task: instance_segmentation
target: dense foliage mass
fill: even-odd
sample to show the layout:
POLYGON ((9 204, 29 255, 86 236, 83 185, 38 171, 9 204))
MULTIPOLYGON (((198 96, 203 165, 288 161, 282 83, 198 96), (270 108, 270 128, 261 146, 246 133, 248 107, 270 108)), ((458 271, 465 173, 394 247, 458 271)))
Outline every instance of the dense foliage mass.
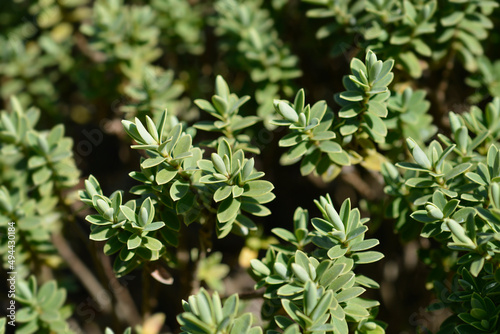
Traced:
MULTIPOLYGON (((500 4, 487 0, 94 0, 14 0, 0 3, 0 182, 0 251, 5 281, 16 271, 15 315, 16 333, 264 333, 298 333, 373 334, 397 332, 496 333, 500 330, 500 68, 500 4)), ((0 319, 0 333, 13 329, 10 317, 0 319)))

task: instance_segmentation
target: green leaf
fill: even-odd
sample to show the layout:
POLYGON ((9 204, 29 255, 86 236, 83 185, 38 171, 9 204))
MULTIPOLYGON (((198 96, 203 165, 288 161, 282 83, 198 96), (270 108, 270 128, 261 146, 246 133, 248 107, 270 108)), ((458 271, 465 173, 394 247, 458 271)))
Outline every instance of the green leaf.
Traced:
POLYGON ((464 175, 472 181, 478 184, 483 186, 487 186, 489 182, 479 175, 479 174, 471 172, 468 172, 464 175))
POLYGON ((279 296, 294 296, 303 292, 303 288, 299 286, 290 284, 287 284, 280 287, 277 292, 279 296))
POLYGON ((361 251, 369 249, 379 244, 379 241, 376 239, 368 239, 352 244, 351 242, 350 247, 350 251, 353 252, 361 251))
POLYGON ((419 171, 424 172, 428 172, 428 169, 424 168, 418 164, 414 163, 404 162, 400 162, 396 163, 396 166, 405 169, 419 171))
POLYGON ((169 229, 160 229, 159 231, 164 240, 170 245, 176 247, 178 247, 179 244, 178 233, 169 229))
POLYGON ((224 303, 222 311, 223 315, 223 318, 236 316, 238 309, 238 294, 234 294, 228 297, 224 303))
POLYGON ((215 202, 219 202, 225 199, 232 194, 232 187, 228 185, 224 185, 216 190, 214 194, 213 198, 215 202))
POLYGON ((191 313, 186 312, 181 314, 177 317, 178 322, 184 327, 181 328, 185 328, 188 329, 188 332, 197 333, 211 333, 212 330, 209 324, 207 324, 191 313))
POLYGON ((260 261, 256 259, 252 259, 250 262, 251 268, 257 275, 262 276, 260 275, 267 276, 271 275, 271 270, 260 261))
POLYGON ((227 113, 228 109, 228 105, 227 100, 219 96, 215 95, 213 96, 212 97, 212 103, 215 107, 219 114, 223 115, 227 113))
POLYGON ((182 131, 182 124, 180 123, 174 126, 171 130, 168 135, 169 139, 166 146, 166 153, 171 154, 181 135, 182 131))
POLYGON ((252 321, 252 316, 250 313, 246 313, 238 318, 233 322, 233 325, 229 334, 244 334, 248 332, 250 328, 252 321))
POLYGON ((293 123, 296 123, 299 119, 297 112, 289 105, 286 102, 280 101, 277 104, 277 111, 287 120, 293 123))
POLYGON ((155 209, 152 203, 151 198, 147 197, 143 202, 140 209, 138 219, 139 217, 139 225, 144 226, 151 223, 154 218, 155 213, 155 209))
POLYGON ((445 217, 450 217, 450 216, 455 210, 458 206, 460 201, 456 199, 453 199, 448 202, 443 209, 443 213, 445 217))
POLYGON ((231 127, 233 131, 238 131, 246 128, 251 126, 255 124, 261 120, 259 117, 253 116, 248 116, 232 122, 231 127))
POLYGON ((53 309, 51 310, 44 310, 44 311, 40 316, 40 320, 45 322, 48 323, 53 323, 59 319, 60 319, 59 311, 58 313, 57 310, 53 310, 53 309))
POLYGON ((304 141, 291 148, 286 154, 287 161, 293 161, 299 158, 304 155, 307 151, 308 147, 308 141, 304 141))
POLYGON ((186 157, 193 155, 191 154, 187 154, 185 153, 190 153, 190 149, 192 144, 192 137, 189 135, 185 134, 180 137, 180 138, 174 148, 172 153, 173 159, 178 158, 182 155, 186 157))
POLYGON ((433 179, 425 178, 410 178, 404 183, 407 185, 411 187, 422 188, 426 188, 430 187, 435 186, 437 185, 433 179))
POLYGON ((281 304, 282 302, 283 307, 288 315, 296 322, 301 323, 301 319, 296 315, 301 312, 299 308, 291 301, 287 299, 281 299, 281 304))
POLYGON ((304 309, 306 314, 311 314, 317 304, 318 300, 317 289, 315 285, 312 281, 308 281, 305 286, 304 293, 304 304, 305 308, 304 309))
POLYGON ((39 290, 37 297, 38 303, 42 304, 50 300, 54 295, 56 291, 57 287, 57 286, 55 281, 48 281, 47 283, 43 284, 43 285, 39 290))
POLYGON ((159 170, 156 175, 156 181, 158 185, 162 185, 167 183, 174 179, 177 174, 177 170, 173 169, 163 168, 159 170))
POLYGON ((258 197, 270 192, 274 189, 274 187, 272 183, 264 180, 255 180, 257 181, 253 181, 247 182, 244 186, 244 191, 243 196, 252 197, 258 197))
POLYGON ((234 185, 230 188, 232 189, 232 193, 234 198, 242 196, 244 192, 244 188, 237 185, 234 185))
POLYGON ((177 203, 176 208, 177 214, 184 214, 187 212, 191 212, 190 214, 192 219, 195 219, 200 210, 197 206, 195 206, 196 197, 194 193, 192 192, 187 192, 186 195, 181 198, 177 203))
POLYGON ((142 168, 145 169, 151 168, 160 164, 166 160, 167 159, 161 156, 160 156, 153 158, 149 158, 143 161, 143 162, 141 165, 142 168))
POLYGON ((352 258, 353 258, 356 264, 363 264, 376 262, 383 258, 384 254, 374 251, 367 251, 365 252, 360 252, 353 254, 352 258))
POLYGON ((355 279, 358 284, 368 288, 376 289, 380 288, 380 285, 374 280, 367 277, 363 275, 357 275, 355 279))
POLYGON ((108 225, 113 224, 113 221, 110 221, 104 218, 100 215, 87 215, 85 219, 86 220, 92 224, 97 225, 108 225))
POLYGON ((220 154, 212 153, 211 157, 213 165, 218 172, 223 175, 227 175, 228 173, 227 167, 226 166, 220 154))
POLYGON ((143 228, 143 231, 155 231, 165 226, 165 223, 163 222, 154 222, 147 225, 143 228))
POLYGON ((120 209, 123 214, 129 221, 136 222, 137 219, 135 213, 132 209, 127 206, 121 204, 120 209))
POLYGON ((385 124, 383 122, 380 117, 370 112, 366 112, 363 116, 366 123, 369 128, 374 132, 384 137, 387 135, 387 128, 385 124))
POLYGON ((291 232, 285 229, 281 228, 275 228, 270 231, 275 234, 279 237, 286 241, 290 242, 294 242, 296 240, 295 235, 291 232))
POLYGON ((35 309, 34 309, 30 307, 26 307, 21 309, 16 312, 16 321, 20 323, 24 323, 32 321, 32 320, 37 318, 38 314, 35 309))
POLYGON ((355 104, 351 103, 343 107, 339 110, 338 116, 341 118, 353 118, 357 116, 362 112, 364 108, 359 104, 355 104))
POLYGON ((140 246, 142 242, 142 238, 141 236, 137 234, 134 234, 130 236, 127 242, 127 249, 134 249, 140 246))
POLYGON ((219 74, 216 78, 216 83, 215 90, 216 94, 226 100, 229 99, 230 91, 228 86, 226 82, 222 76, 220 75, 219 74))
POLYGON ((328 157, 335 163, 341 166, 349 166, 351 163, 349 156, 346 151, 341 151, 343 152, 335 153, 328 153, 328 157))
POLYGON ((282 147, 288 147, 293 146, 303 141, 308 138, 307 136, 301 133, 292 133, 285 135, 279 142, 279 146, 282 147))
POLYGON ((480 257, 472 262, 470 268, 470 273, 475 277, 477 277, 482 269, 484 265, 485 261, 484 257, 480 257))
POLYGON ((348 315, 358 318, 364 318, 369 316, 371 314, 363 307, 352 303, 348 303, 348 305, 344 308, 344 312, 348 315))
POLYGON ((241 206, 242 210, 250 213, 256 216, 266 216, 271 214, 271 211, 267 208, 265 206, 258 204, 243 202, 241 206))
POLYGON ((46 158, 41 156, 32 156, 28 161, 28 168, 30 169, 34 169, 42 166, 46 164, 47 162, 46 158))
POLYGON ((413 38, 409 35, 392 35, 390 39, 390 43, 394 45, 402 45, 406 44, 411 41, 411 38, 413 38))
POLYGON ((180 179, 175 181, 172 185, 170 189, 170 196, 172 200, 177 201, 184 197, 188 192, 190 186, 189 182, 183 179, 180 179))
POLYGON ((305 269, 303 267, 296 263, 292 263, 291 266, 292 270, 295 275, 297 279, 303 283, 307 282, 307 281, 311 280, 310 276, 309 275, 305 269))
POLYGON ((218 131, 219 129, 218 127, 214 126, 214 122, 212 121, 201 121, 196 123, 192 126, 195 127, 197 129, 199 129, 205 131, 218 131))
POLYGON ((120 242, 117 236, 113 236, 107 241, 103 248, 104 254, 109 255, 115 254, 117 252, 125 245, 121 242, 120 242))
POLYGON ((36 185, 40 185, 48 181, 50 178, 52 174, 52 172, 50 169, 46 167, 42 167, 34 173, 33 173, 32 177, 33 179, 33 183, 36 185))
POLYGON ((367 111, 370 112, 379 117, 383 117, 383 118, 387 117, 388 111, 385 105, 384 105, 380 102, 372 100, 370 100, 367 105, 367 111))
POLYGON ((417 78, 421 77, 422 73, 422 68, 420 64, 418 59, 413 52, 409 51, 405 52, 403 52, 399 54, 400 61, 403 66, 413 78, 417 78))
POLYGON ((365 98, 364 93, 359 91, 346 91, 341 93, 340 92, 340 97, 345 100, 354 102, 361 101, 365 98))
POLYGON ((158 240, 154 238, 147 236, 142 238, 142 245, 149 249, 153 251, 159 251, 162 247, 162 243, 158 240))
POLYGON ((454 26, 458 24, 464 17, 464 12, 460 11, 454 11, 450 14, 441 18, 441 24, 446 27, 454 26))
POLYGON ((315 322, 316 321, 323 315, 327 313, 330 308, 334 298, 333 294, 331 290, 327 290, 321 297, 313 311, 312 311, 310 315, 311 319, 315 322))
POLYGON ((316 140, 320 141, 333 139, 336 138, 336 134, 334 132, 330 131, 325 131, 323 132, 315 133, 312 139, 312 140, 316 140))
POLYGON ((320 160, 322 155, 320 150, 319 149, 315 149, 312 153, 306 155, 303 159, 301 163, 300 168, 301 175, 307 175, 313 172, 318 164, 320 160))
POLYGON ((143 142, 150 145, 154 144, 158 144, 148 131, 146 129, 140 120, 136 117, 135 120, 135 125, 139 134, 142 139, 142 143, 143 142))
POLYGON ((331 141, 321 141, 319 145, 320 150, 327 153, 338 153, 342 152, 342 148, 338 143, 331 141))
POLYGON ((218 208, 217 215, 218 220, 223 223, 226 222, 230 221, 231 219, 235 218, 239 211, 241 204, 239 200, 232 197, 229 197, 222 201, 218 208))
POLYGON ((327 254, 330 259, 335 259, 340 258, 340 257, 345 255, 348 250, 348 248, 341 245, 336 245, 329 250, 327 254))
POLYGON ((358 287, 353 287, 345 289, 344 289, 339 293, 335 296, 335 297, 339 303, 345 302, 353 298, 357 297, 366 291, 364 288, 358 287))
POLYGON ((108 239, 113 236, 116 232, 117 231, 113 230, 109 225, 107 226, 95 226, 95 228, 91 228, 91 232, 89 237, 91 240, 98 241, 103 241, 108 239))

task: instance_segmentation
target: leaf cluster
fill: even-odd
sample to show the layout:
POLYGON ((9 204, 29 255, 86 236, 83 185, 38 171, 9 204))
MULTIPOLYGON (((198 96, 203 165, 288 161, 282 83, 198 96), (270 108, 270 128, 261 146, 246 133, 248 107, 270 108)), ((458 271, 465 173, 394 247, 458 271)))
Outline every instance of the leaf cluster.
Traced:
POLYGON ((66 299, 66 290, 58 287, 56 280, 51 280, 38 287, 36 277, 31 275, 28 280, 18 282, 18 289, 19 291, 16 295, 16 300, 23 306, 16 312, 16 322, 20 323, 18 329, 16 326, 16 333, 28 334, 33 333, 73 333, 65 321, 70 315, 71 310, 67 306, 63 306, 66 299))
POLYGON ((379 288, 378 284, 368 277, 354 273, 354 268, 360 264, 376 262, 384 256, 377 251, 366 251, 379 244, 377 239, 364 239, 367 219, 361 220, 357 209, 351 210, 350 201, 346 200, 337 214, 329 196, 320 198, 316 203, 324 218, 312 218, 311 221, 314 231, 308 232, 308 212, 298 207, 294 216, 294 233, 281 228, 272 230, 275 234, 292 245, 273 245, 263 260, 252 260, 251 265, 253 272, 257 279, 256 288, 266 287, 264 296, 271 305, 280 304, 290 318, 280 316, 277 308, 273 311, 275 324, 284 331, 297 324, 305 332, 325 332, 334 330, 343 333, 349 333, 349 324, 354 324, 358 333, 367 333, 371 331, 383 333, 384 324, 372 320, 376 314, 377 301, 364 299, 359 296, 365 292, 365 288, 379 288), (316 247, 311 250, 310 243, 316 247))
MULTIPOLYGON (((214 227, 218 237, 222 238, 231 232, 247 235, 249 231, 257 229, 255 223, 243 213, 259 216, 269 215, 270 211, 263 205, 273 200, 275 196, 271 192, 274 187, 269 181, 258 180, 265 174, 254 170, 254 159, 247 159, 242 148, 238 149, 238 137, 226 139, 222 136, 216 143, 217 153, 211 153, 211 160, 203 159, 203 150, 192 145, 194 131, 185 130, 180 122, 167 131, 167 114, 165 110, 157 123, 147 116, 145 125, 137 118, 133 121, 123 120, 124 130, 137 143, 131 148, 144 150, 146 157, 141 159, 141 171, 129 173, 140 184, 131 188, 130 193, 141 197, 122 204, 123 192, 118 190, 108 197, 104 196, 97 180, 91 176, 85 183, 86 190, 80 192, 81 200, 96 210, 98 215, 88 215, 86 219, 92 224, 90 239, 107 242, 104 251, 108 255, 118 253, 113 267, 117 275, 124 275, 143 263, 162 259, 175 262, 174 250, 178 247, 182 224, 187 227, 194 222, 204 225, 208 233, 203 243, 210 246, 214 227)), ((221 115, 210 112, 225 120, 226 128, 222 127, 224 135, 243 129, 233 126, 244 120, 256 121, 255 117, 243 118, 237 115, 239 105, 244 101, 231 94, 224 79, 217 77, 217 94, 213 99, 215 106, 220 106, 217 101, 230 101, 233 106, 231 111, 224 109, 221 115)), ((197 102, 204 107, 207 103, 197 102)))
MULTIPOLYGON (((12 112, 0 111, 0 151, 3 157, 0 165, 2 169, 0 193, 0 230, 7 236, 7 223, 16 222, 16 257, 19 264, 18 270, 20 277, 25 277, 29 272, 30 267, 35 268, 43 263, 56 267, 60 261, 56 255, 50 237, 51 233, 60 230, 59 222, 65 209, 61 208, 61 196, 62 192, 74 186, 78 181, 79 172, 76 167, 73 157, 72 148, 72 139, 64 136, 64 125, 57 125, 49 131, 40 131, 35 128, 41 112, 35 108, 24 110, 16 98, 11 98, 12 112)), ((8 255, 7 238, 2 238, 1 245, 1 254, 5 258, 4 267, 8 268, 7 253, 8 255)))
MULTIPOLYGON (((393 196, 388 209, 393 215, 401 218, 402 224, 396 227, 401 230, 408 230, 408 224, 418 228, 422 237, 434 239, 449 249, 441 261, 448 261, 455 277, 463 276, 467 281, 490 280, 494 272, 493 267, 497 260, 499 251, 499 203, 500 193, 499 176, 500 156, 497 146, 497 127, 495 119, 498 112, 498 99, 493 99, 484 112, 476 107, 461 115, 450 113, 451 137, 438 135, 444 146, 433 140, 428 147, 423 149, 411 138, 407 138, 407 146, 415 162, 402 162, 395 164, 406 171, 402 177, 393 165, 386 164, 382 172, 388 185, 385 190, 393 196), (405 217, 407 212, 411 213, 411 219, 405 217), (422 223, 421 228, 413 220, 422 223)), ((496 310, 490 307, 493 302, 483 290, 482 295, 473 295, 471 302, 464 302, 464 298, 471 298, 471 294, 461 294, 461 288, 467 289, 458 277, 461 287, 453 288, 447 302, 455 303, 460 300, 462 306, 455 311, 459 317, 453 316, 441 326, 444 332, 450 332, 452 323, 461 334, 477 330, 488 332, 495 324, 496 310)))

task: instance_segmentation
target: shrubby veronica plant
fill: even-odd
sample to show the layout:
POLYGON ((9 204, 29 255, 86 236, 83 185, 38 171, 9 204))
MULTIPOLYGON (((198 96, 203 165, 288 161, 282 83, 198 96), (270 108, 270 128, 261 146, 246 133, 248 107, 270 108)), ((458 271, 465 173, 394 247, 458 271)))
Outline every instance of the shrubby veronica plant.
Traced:
MULTIPOLYGON (((4 107, 0 114, 0 251, 4 270, 16 269, 17 333, 71 333, 109 326, 104 333, 159 333, 162 329, 187 333, 345 333, 376 334, 391 330, 409 330, 407 321, 391 319, 384 306, 385 264, 391 238, 422 245, 418 255, 430 273, 419 280, 438 297, 428 310, 447 309, 447 319, 417 329, 423 332, 432 327, 442 333, 497 333, 499 328, 500 250, 500 70, 498 57, 498 5, 497 1, 454 0, 305 0, 301 1, 223 0, 212 1, 43 0, 2 4, 0 31, 0 95, 4 107), (104 147, 82 153, 79 145, 88 128, 118 140, 111 150, 129 172, 129 184, 108 179, 111 167, 93 155, 104 147), (287 196, 280 188, 294 170, 323 188, 295 192, 295 179, 287 196), (241 272, 235 261, 255 280, 255 291, 233 291, 231 284, 241 272), (5 237, 15 225, 15 253, 5 237), (282 165, 298 165, 273 171, 275 156, 282 165), (399 237, 382 235, 389 223, 399 237), (82 285, 93 296, 82 302, 82 285), (248 299, 260 299, 260 314, 248 299), (313 191, 315 200, 304 197, 313 191)), ((0 317, 0 334, 9 324, 0 317)))

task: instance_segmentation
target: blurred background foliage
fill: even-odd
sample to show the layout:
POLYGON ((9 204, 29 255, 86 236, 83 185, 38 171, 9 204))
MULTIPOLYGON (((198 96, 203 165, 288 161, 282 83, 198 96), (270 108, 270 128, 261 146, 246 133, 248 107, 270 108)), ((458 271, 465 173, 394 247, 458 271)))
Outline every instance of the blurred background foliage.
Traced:
MULTIPOLYGON (((113 324, 117 328, 128 322, 115 316, 110 323, 109 301, 90 302, 86 291, 56 254, 56 249, 64 253, 65 242, 50 241, 50 234, 36 234, 37 223, 48 227, 44 231, 61 233, 84 263, 91 268, 100 258, 99 245, 87 244, 88 224, 84 220, 86 213, 73 195, 90 173, 96 175, 105 194, 135 184, 127 172, 138 169, 138 154, 132 150, 120 121, 137 117, 143 121, 147 115, 157 122, 166 107, 169 113, 169 125, 207 120, 194 103, 195 99, 210 99, 214 91, 215 76, 222 75, 233 92, 252 97, 240 112, 244 116, 257 115, 265 121, 250 128, 251 144, 262 151, 255 163, 275 186, 276 200, 269 205, 273 215, 256 221, 264 231, 291 225, 294 207, 301 206, 315 212, 311 200, 329 191, 337 207, 348 196, 373 223, 370 231, 380 240, 385 259, 364 269, 382 286, 380 292, 372 292, 381 303, 379 318, 390 323, 389 333, 410 332, 437 328, 447 313, 426 313, 424 307, 437 298, 426 287, 425 267, 416 256, 418 249, 423 260, 429 264, 438 251, 432 250, 432 241, 405 234, 395 215, 383 215, 384 181, 378 172, 384 155, 394 162, 404 160, 409 156, 402 138, 412 137, 421 145, 437 134, 452 135, 448 112, 463 113, 476 104, 482 111, 494 97, 500 97, 500 10, 496 1, 478 0, 173 0, 9 0, 0 2, 0 109, 16 110, 9 117, 11 123, 24 125, 24 131, 31 131, 31 144, 26 148, 14 135, 9 137, 9 157, 1 160, 0 196, 20 205, 21 211, 11 211, 31 223, 22 233, 38 242, 27 253, 37 265, 33 271, 42 283, 53 278, 68 291, 68 301, 75 309, 69 323, 88 333, 113 324), (361 137, 353 149, 362 150, 362 163, 337 170, 334 180, 311 175, 302 179, 298 166, 281 166, 279 157, 287 151, 277 145, 284 131, 271 122, 276 115, 272 99, 292 100, 299 88, 304 87, 309 104, 324 100, 336 118, 344 104, 333 94, 349 92, 350 65, 352 57, 363 59, 367 49, 373 50, 381 60, 394 59, 394 74, 387 103, 387 137, 374 143, 361 137), (76 166, 69 159, 71 142, 76 166), (49 138, 47 151, 43 151, 43 138, 49 138), (46 132, 61 122, 65 127, 46 132), (62 223, 72 219, 78 228, 62 223), (55 162, 46 165, 39 157, 55 162), (399 238, 394 236, 395 229, 402 233, 399 238), (61 268, 56 273, 46 268, 61 268)), ((235 236, 216 242, 213 248, 218 251, 204 261, 198 278, 208 288, 229 293, 252 288, 253 282, 243 275, 251 260, 276 241, 258 234, 245 241, 235 236)), ((131 291, 124 298, 139 299, 142 278, 138 277, 120 282, 131 291)), ((159 317, 150 316, 141 328, 158 328, 159 317)), ((155 300, 158 309, 167 312, 176 309, 167 301, 155 300)), ((105 267, 97 275, 102 282, 110 276, 105 267)), ((166 328, 176 327, 174 316, 167 316, 166 328)), ((213 140, 211 136, 201 132, 196 139, 213 140)), ((24 268, 22 274, 26 279, 30 269, 24 268)))

